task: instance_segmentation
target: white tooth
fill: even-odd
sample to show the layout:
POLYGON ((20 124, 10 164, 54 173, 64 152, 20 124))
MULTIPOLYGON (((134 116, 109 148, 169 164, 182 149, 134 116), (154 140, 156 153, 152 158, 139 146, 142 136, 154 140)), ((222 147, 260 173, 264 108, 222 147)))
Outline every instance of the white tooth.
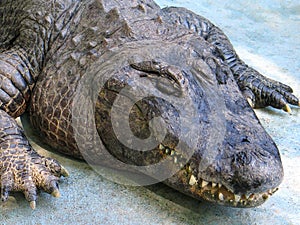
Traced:
POLYGON ((212 188, 215 188, 217 185, 217 183, 213 183, 212 181, 212 188))
POLYGON ((208 182, 204 180, 203 179, 201 186, 202 188, 208 185, 210 183, 208 182))
POLYGON ((255 197, 255 194, 251 194, 248 199, 249 201, 253 201, 255 197))
POLYGON ((192 174, 189 181, 189 185, 193 185, 197 183, 197 180, 195 176, 193 175, 192 174))
POLYGON ((221 201, 224 201, 224 195, 220 192, 218 196, 221 201))
POLYGON ((171 152, 171 156, 172 156, 176 153, 175 152, 173 149, 171 152))
POLYGON ((160 151, 161 150, 165 149, 164 148, 164 147, 161 143, 159 146, 160 151))
POLYGON ((174 163, 177 164, 178 160, 178 158, 176 157, 174 157, 174 163))
POLYGON ((264 200, 267 200, 269 197, 269 195, 267 194, 263 194, 262 196, 264 200))
POLYGON ((170 149, 166 148, 165 153, 168 154, 170 153, 170 149))
POLYGON ((249 198, 251 194, 252 193, 248 194, 245 194, 246 199, 250 199, 249 198))
POLYGON ((188 172, 189 170, 191 173, 192 169, 190 165, 188 168, 188 172))
POLYGON ((241 197, 240 195, 236 195, 235 193, 234 198, 234 199, 236 202, 240 201, 241 197))
POLYGON ((222 184, 218 183, 218 187, 221 188, 222 186, 222 184))

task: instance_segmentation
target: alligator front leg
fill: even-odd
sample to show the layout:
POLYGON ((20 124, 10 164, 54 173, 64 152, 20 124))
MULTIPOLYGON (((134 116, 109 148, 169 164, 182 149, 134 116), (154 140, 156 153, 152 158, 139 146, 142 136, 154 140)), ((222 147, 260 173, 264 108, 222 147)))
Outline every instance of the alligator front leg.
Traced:
POLYGON ((278 109, 282 109, 287 112, 291 114, 290 104, 299 106, 299 102, 298 98, 294 96, 292 88, 286 85, 274 80, 268 78, 264 76, 254 69, 245 64, 238 56, 226 35, 217 27, 211 24, 211 28, 205 39, 216 47, 217 50, 216 55, 222 59, 230 68, 244 96, 253 108, 261 108, 271 106, 278 109))
POLYGON ((58 182, 60 176, 67 176, 68 174, 66 170, 55 160, 41 156, 33 149, 27 140, 21 127, 18 126, 15 120, 2 110, 0 110, 0 121, 1 125, 0 132, 0 164, 1 186, 1 200, 6 201, 9 195, 9 192, 20 191, 24 193, 25 197, 33 209, 35 208, 37 196, 37 189, 42 189, 55 197, 59 197, 58 182))
POLYGON ((267 78, 254 69, 245 64, 238 56, 228 38, 222 31, 208 20, 184 8, 179 8, 171 7, 163 9, 164 13, 166 13, 169 18, 171 23, 184 26, 189 29, 192 30, 202 37, 215 48, 214 54, 229 66, 244 96, 253 108, 260 108, 270 106, 286 111, 290 113, 291 111, 289 104, 300 106, 299 99, 292 94, 293 92, 292 88, 277 81, 267 78))
POLYGON ((67 171, 55 160, 41 156, 33 149, 27 140, 21 127, 16 122, 14 118, 20 115, 24 112, 29 99, 34 80, 29 67, 30 63, 22 58, 22 51, 8 51, 0 55, 0 176, 1 200, 6 201, 10 192, 20 191, 24 193, 25 197, 30 203, 31 208, 35 208, 37 195, 37 189, 42 189, 56 197, 59 197, 58 184, 59 177, 68 175, 67 171))

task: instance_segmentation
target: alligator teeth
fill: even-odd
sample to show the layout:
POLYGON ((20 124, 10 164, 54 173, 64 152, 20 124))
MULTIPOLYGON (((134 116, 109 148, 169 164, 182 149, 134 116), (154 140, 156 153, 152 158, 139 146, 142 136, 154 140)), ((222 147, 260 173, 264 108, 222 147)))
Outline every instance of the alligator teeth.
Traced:
POLYGON ((262 195, 263 199, 267 200, 269 197, 269 195, 268 194, 264 194, 262 195))
POLYGON ((166 148, 165 151, 166 154, 169 154, 170 153, 170 149, 166 148))
POLYGON ((161 143, 159 146, 160 151, 161 150, 165 149, 165 148, 161 143))
POLYGON ((250 195, 251 197, 251 192, 250 194, 245 194, 245 198, 248 199, 249 199, 250 195))
POLYGON ((255 194, 251 194, 248 199, 249 201, 253 201, 255 197, 255 194))
POLYGON ((202 189, 204 187, 205 187, 210 183, 208 182, 204 180, 203 180, 201 184, 202 189))
POLYGON ((224 195, 220 192, 218 196, 221 201, 224 201, 224 195))
POLYGON ((174 159, 174 163, 177 164, 178 160, 178 159, 175 155, 174 159))
POLYGON ((171 156, 175 155, 175 151, 173 149, 171 152, 171 156))
POLYGON ((197 180, 195 176, 193 175, 191 175, 189 182, 190 185, 193 185, 197 183, 197 180))
MULTIPOLYGON (((216 199, 220 201, 228 204, 234 206, 244 205, 245 206, 250 206, 255 205, 255 202, 267 200, 272 194, 278 190, 278 188, 272 189, 269 190, 263 193, 255 193, 239 194, 235 194, 225 186, 219 183, 211 182, 204 180, 200 178, 197 181, 197 177, 192 174, 189 179, 189 182, 188 182, 190 186, 197 185, 199 185, 196 187, 202 188, 204 193, 210 194, 211 198, 212 201, 216 201, 216 199)), ((191 174, 192 169, 190 165, 186 165, 185 168, 191 174)), ((175 162, 176 160, 176 155, 174 158, 175 162)))
POLYGON ((240 201, 241 197, 240 195, 236 195, 235 193, 234 198, 234 199, 236 202, 240 201))

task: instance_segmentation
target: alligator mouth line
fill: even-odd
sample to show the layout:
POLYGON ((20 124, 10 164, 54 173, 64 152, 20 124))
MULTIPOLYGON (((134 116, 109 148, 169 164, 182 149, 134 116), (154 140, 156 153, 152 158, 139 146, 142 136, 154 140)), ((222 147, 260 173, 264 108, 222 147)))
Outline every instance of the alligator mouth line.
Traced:
POLYGON ((252 207, 260 205, 264 202, 278 190, 278 188, 271 189, 265 192, 259 193, 236 194, 230 190, 224 185, 220 183, 213 182, 200 178, 198 178, 193 174, 191 166, 189 165, 181 154, 175 150, 168 147, 162 144, 157 147, 162 151, 162 153, 172 158, 175 164, 179 165, 181 173, 181 179, 185 186, 187 186, 193 196, 197 196, 209 201, 224 205, 236 207, 252 207))
POLYGON ((191 173, 188 183, 190 185, 192 192, 200 193, 201 197, 207 200, 219 203, 219 204, 232 206, 239 207, 245 207, 249 206, 250 207, 258 205, 265 201, 279 189, 277 188, 271 189, 265 192, 261 193, 238 194, 235 194, 223 185, 219 183, 210 182, 200 178, 197 180, 195 176, 191 173))

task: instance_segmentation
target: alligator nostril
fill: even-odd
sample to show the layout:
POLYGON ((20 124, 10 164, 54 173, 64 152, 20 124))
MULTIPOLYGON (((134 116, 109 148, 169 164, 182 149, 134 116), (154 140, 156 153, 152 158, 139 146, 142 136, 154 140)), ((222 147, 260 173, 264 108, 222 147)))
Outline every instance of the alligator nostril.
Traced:
POLYGON ((233 160, 236 165, 238 165, 243 166, 248 165, 250 164, 252 160, 252 156, 248 154, 245 152, 237 152, 239 153, 235 154, 233 160))
POLYGON ((250 143, 250 142, 247 137, 245 137, 242 139, 242 143, 250 143))

